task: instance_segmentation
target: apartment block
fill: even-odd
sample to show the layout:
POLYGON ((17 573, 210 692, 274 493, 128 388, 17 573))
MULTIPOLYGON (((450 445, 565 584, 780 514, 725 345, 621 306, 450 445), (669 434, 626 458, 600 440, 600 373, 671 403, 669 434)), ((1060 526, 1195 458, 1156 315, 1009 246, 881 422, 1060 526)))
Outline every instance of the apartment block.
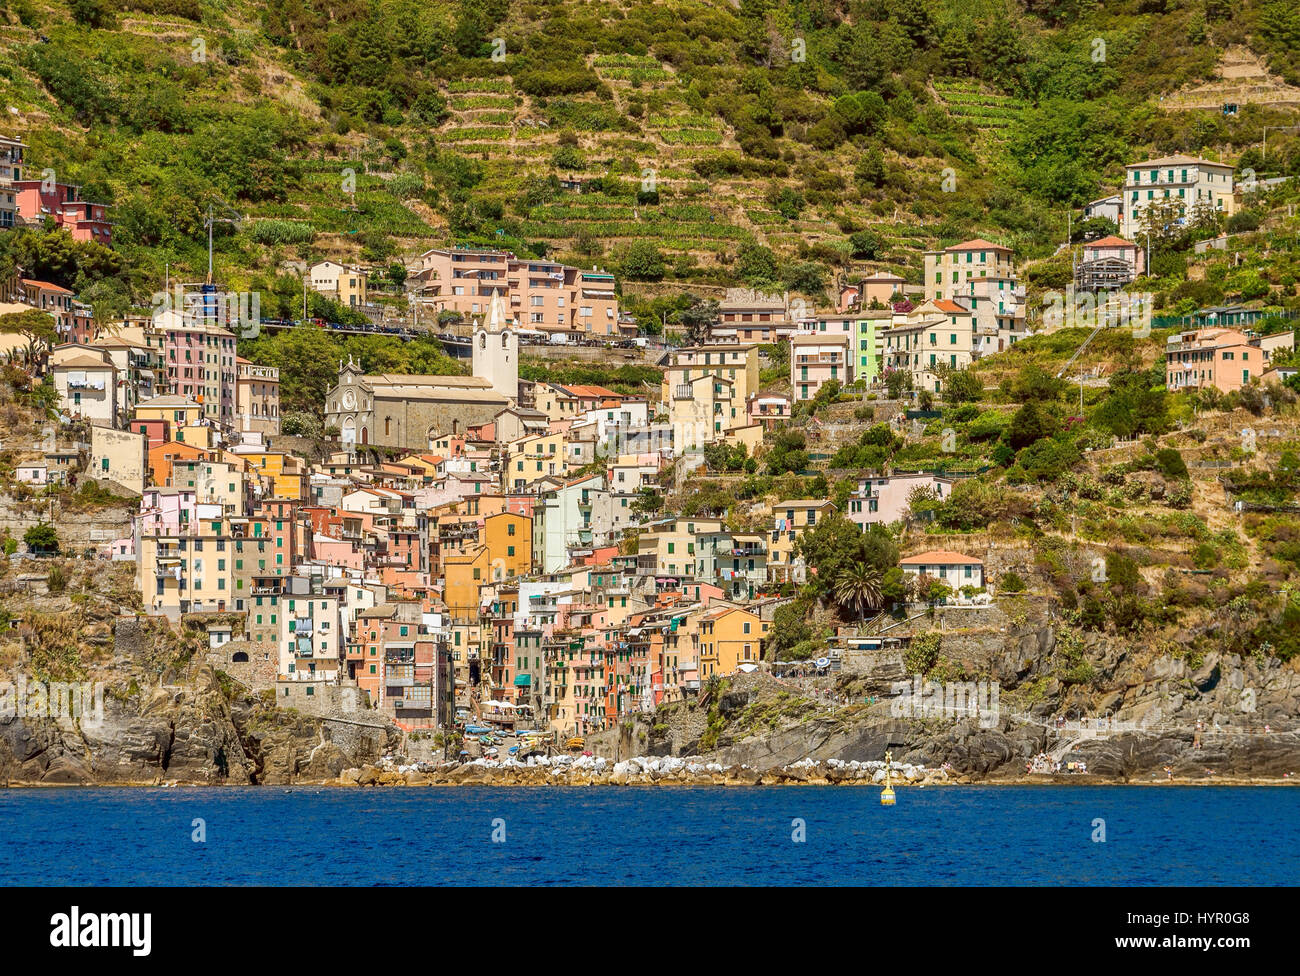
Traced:
POLYGON ((238 430, 244 432, 256 432, 273 436, 280 434, 280 381, 278 368, 255 364, 241 357, 236 357, 236 425, 238 430))
POLYGON ((1143 232, 1143 215, 1147 207, 1155 202, 1176 204, 1180 217, 1186 217, 1196 208, 1203 205, 1226 217, 1235 213, 1234 169, 1231 164, 1219 163, 1185 155, 1175 155, 1127 165, 1125 183, 1121 191, 1122 211, 1119 230, 1123 238, 1134 239, 1143 232))
POLYGON ((323 261, 311 266, 308 273, 308 284, 312 290, 344 306, 351 307, 363 306, 367 304, 367 292, 368 284, 366 272, 360 267, 340 264, 332 261, 323 261))
POLYGON ((978 238, 936 251, 927 251, 924 255, 924 299, 952 299, 970 295, 970 283, 974 280, 989 277, 996 278, 1014 276, 1011 248, 978 238))
POLYGON ((1263 374, 1265 364, 1263 351, 1239 331, 1212 328, 1185 332, 1169 337, 1166 344, 1166 387, 1171 391, 1187 388, 1212 386, 1225 393, 1240 389, 1263 374))
POLYGON ((407 288, 439 311, 455 312, 462 318, 480 318, 488 313, 493 297, 500 295, 505 300, 512 327, 535 333, 610 336, 619 334, 619 310, 613 274, 595 268, 585 270, 542 259, 521 258, 509 252, 481 248, 459 247, 430 249, 421 255, 410 269, 407 288))

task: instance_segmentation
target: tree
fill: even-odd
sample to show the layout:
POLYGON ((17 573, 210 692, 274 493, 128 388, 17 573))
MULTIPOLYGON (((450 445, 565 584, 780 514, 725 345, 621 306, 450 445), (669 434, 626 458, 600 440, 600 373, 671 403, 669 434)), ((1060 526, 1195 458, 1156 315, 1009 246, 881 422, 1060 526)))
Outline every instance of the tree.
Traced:
POLYGON ((886 173, 883 155, 879 148, 870 147, 860 158, 855 168, 854 175, 855 182, 862 188, 878 188, 884 184, 886 173))
POLYGON ((904 391, 911 388, 912 383, 911 374, 905 371, 888 368, 885 372, 884 377, 886 388, 891 399, 899 399, 904 391))
POLYGON ((40 555, 51 555, 57 553, 59 549, 59 540, 55 529, 47 523, 40 523, 27 530, 24 534, 24 541, 31 552, 40 555))
POLYGON ((880 238, 874 232, 867 230, 852 233, 849 239, 852 255, 855 259, 866 260, 875 260, 881 256, 884 248, 880 238))
POLYGON ((777 434, 773 447, 767 456, 769 472, 774 475, 800 471, 807 467, 809 459, 806 449, 806 437, 801 431, 784 428, 777 434))
POLYGON ((37 309, 30 309, 22 311, 0 315, 0 335, 15 335, 23 337, 27 343, 27 357, 29 362, 36 360, 39 349, 52 347, 58 338, 53 317, 37 309))
POLYGON ((977 402, 983 395, 983 385, 976 374, 964 370, 951 372, 944 386, 946 397, 951 403, 977 402))
POLYGON ((78 24, 98 29, 113 29, 116 25, 116 17, 113 5, 105 0, 71 0, 69 5, 73 18, 78 24))
POLYGON ((632 280, 655 281, 661 280, 666 272, 666 265, 662 254, 652 242, 645 240, 637 240, 630 246, 625 256, 622 269, 624 276, 632 280))
POLYGON ((865 617, 867 611, 877 609, 883 603, 881 574, 873 567, 863 564, 859 564, 848 568, 834 581, 834 596, 837 603, 843 608, 852 609, 858 619, 865 617))
POLYGON ((774 612, 768 638, 764 642, 764 649, 769 659, 774 660, 782 659, 790 649, 812 638, 812 630, 807 621, 809 607, 804 600, 795 600, 777 607, 774 612))
POLYGON ((679 313, 679 321, 683 327, 687 344, 698 345, 708 341, 714 328, 720 320, 720 304, 714 300, 701 300, 679 313))
POLYGON ((640 489, 638 495, 633 501, 630 507, 633 513, 638 515, 647 514, 655 514, 662 510, 664 506, 663 496, 655 489, 647 486, 640 489))
MULTIPOLYGON (((829 595, 842 575, 854 567, 863 566, 872 569, 881 577, 898 564, 898 550, 892 536, 887 529, 879 525, 871 525, 864 531, 840 514, 836 513, 819 520, 816 526, 806 530, 796 543, 796 552, 817 575, 810 577, 815 592, 822 596, 829 595)), ((883 589, 883 582, 879 579, 876 584, 883 589)))
POLYGON ((1053 410, 1041 407, 1036 400, 1030 400, 1019 409, 1004 431, 1004 437, 1011 446, 1018 450, 1054 433, 1058 428, 1058 420, 1053 410))
POLYGON ((765 246, 757 244, 743 244, 738 251, 735 269, 736 276, 750 285, 774 281, 777 273, 777 266, 774 252, 765 246))

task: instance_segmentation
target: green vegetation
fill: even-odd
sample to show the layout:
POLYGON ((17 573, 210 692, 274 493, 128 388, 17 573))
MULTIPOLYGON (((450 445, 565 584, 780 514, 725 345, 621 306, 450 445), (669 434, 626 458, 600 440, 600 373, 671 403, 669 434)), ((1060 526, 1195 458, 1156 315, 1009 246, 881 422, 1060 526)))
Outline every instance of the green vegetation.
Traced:
MULTIPOLYGON (((1293 121, 1288 109, 1248 102, 1231 117, 1158 98, 1211 78, 1226 46, 1248 42, 1282 78, 1295 81, 1296 14, 1281 0, 1183 4, 1129 0, 1112 4, 995 0, 972 7, 952 0, 873 0, 846 8, 828 4, 559 2, 548 5, 397 0, 327 10, 280 0, 214 6, 189 0, 76 0, 70 5, 24 0, 4 12, 0 84, 22 117, 52 120, 27 132, 31 161, 83 186, 87 197, 110 204, 126 279, 96 302, 141 304, 160 282, 163 263, 190 275, 204 269, 204 216, 209 204, 244 219, 216 227, 217 277, 237 288, 286 259, 349 254, 374 263, 450 238, 578 259, 602 253, 631 280, 742 280, 818 294, 853 260, 890 261, 969 236, 1000 236, 1030 258, 1047 256, 1065 232, 1064 204, 1080 205, 1118 182, 1123 161, 1144 152, 1226 153, 1262 177, 1300 172, 1300 138, 1271 131, 1267 158, 1258 149, 1264 128, 1293 121), (581 181, 582 194, 559 188, 558 174, 581 181)), ((1262 285, 1249 271, 1204 283, 1226 294, 1255 295, 1262 285)), ((1261 215, 1252 210, 1228 222, 1229 233, 1253 233, 1261 215)))

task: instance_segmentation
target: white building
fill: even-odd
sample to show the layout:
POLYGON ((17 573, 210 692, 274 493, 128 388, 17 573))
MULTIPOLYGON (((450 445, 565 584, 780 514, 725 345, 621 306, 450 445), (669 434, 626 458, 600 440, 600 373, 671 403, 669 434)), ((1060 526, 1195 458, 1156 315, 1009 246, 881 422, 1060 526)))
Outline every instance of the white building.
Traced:
POLYGON ((1224 216, 1230 216, 1235 210, 1233 165, 1183 155, 1175 155, 1127 165, 1125 183, 1122 192, 1121 236, 1133 240, 1143 231, 1143 214, 1147 206, 1154 202, 1172 202, 1178 205, 1181 218, 1187 218, 1197 205, 1207 205, 1224 216))
POLYGON ((924 552, 901 560, 900 565, 905 574, 910 577, 925 576, 945 582, 956 592, 967 586, 982 588, 984 584, 984 564, 980 559, 953 551, 939 550, 924 552))
POLYGON ((52 367, 54 385, 61 399, 60 406, 68 415, 99 424, 116 426, 119 420, 118 370, 104 355, 86 352, 61 357, 52 367))

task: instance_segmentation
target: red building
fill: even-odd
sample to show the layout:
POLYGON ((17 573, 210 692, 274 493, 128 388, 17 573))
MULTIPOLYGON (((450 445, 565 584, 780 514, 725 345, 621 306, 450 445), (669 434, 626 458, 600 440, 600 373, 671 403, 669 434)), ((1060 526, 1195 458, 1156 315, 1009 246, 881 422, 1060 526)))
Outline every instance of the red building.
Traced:
POLYGON ((107 205, 81 200, 79 186, 50 181, 30 180, 14 180, 13 187, 15 191, 18 214, 28 225, 40 225, 46 217, 51 217, 57 226, 66 228, 75 240, 96 242, 107 246, 111 245, 111 226, 107 219, 107 205))
POLYGON ((128 424, 128 429, 135 432, 143 433, 147 439, 147 450, 150 450, 170 440, 170 422, 163 419, 134 419, 128 424))

